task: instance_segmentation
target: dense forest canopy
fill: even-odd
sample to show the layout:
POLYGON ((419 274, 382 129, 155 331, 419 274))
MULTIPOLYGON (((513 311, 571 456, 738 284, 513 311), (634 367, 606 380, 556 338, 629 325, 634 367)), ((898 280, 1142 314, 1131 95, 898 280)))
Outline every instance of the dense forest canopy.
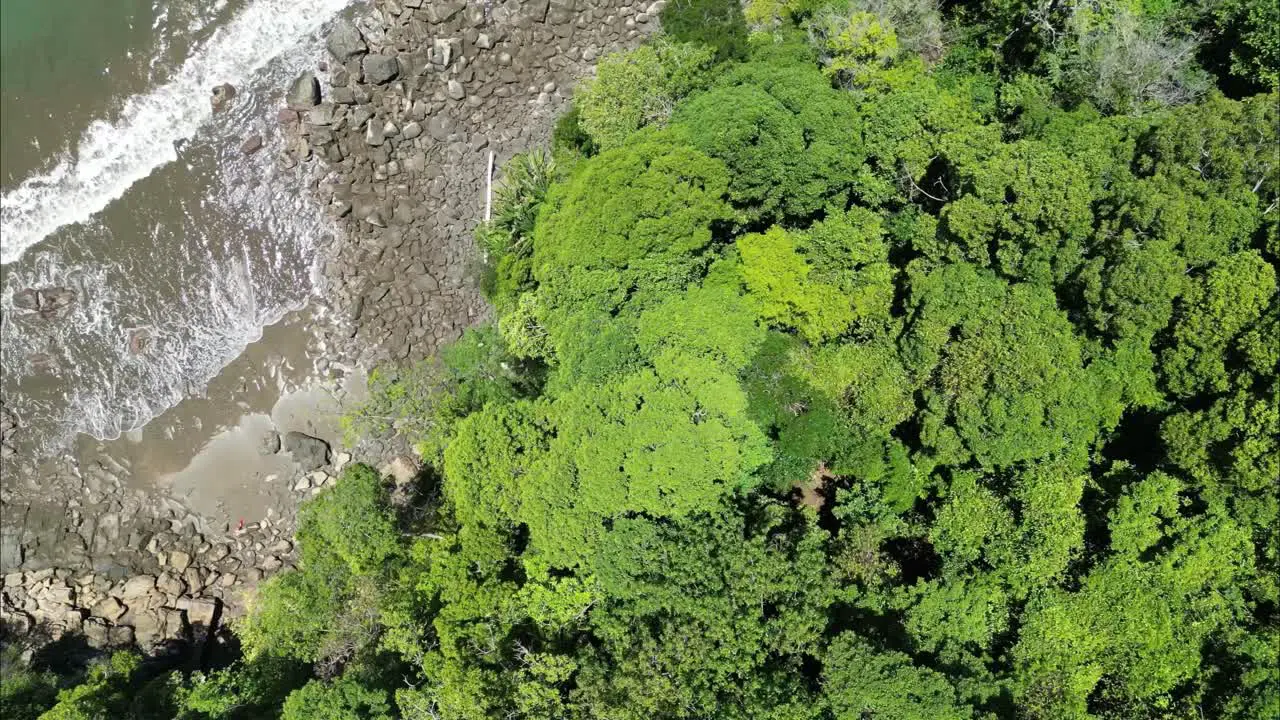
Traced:
MULTIPOLYGON (((660 36, 634 51, 605 58, 557 129, 552 150, 517 157, 506 170, 494 221, 476 233, 489 265, 482 282, 498 317, 422 367, 380 373, 372 405, 352 418, 359 430, 396 418, 431 466, 414 491, 393 497, 375 472, 359 466, 303 509, 299 567, 268 582, 239 631, 245 658, 215 673, 155 675, 123 653, 59 696, 49 718, 130 717, 747 719, 1259 718, 1280 716, 1280 144, 1280 9, 1255 0, 1019 0, 938 5, 928 0, 750 0, 670 0, 660 36)), ((5 677, 8 702, 52 701, 51 679, 29 673, 5 677)))

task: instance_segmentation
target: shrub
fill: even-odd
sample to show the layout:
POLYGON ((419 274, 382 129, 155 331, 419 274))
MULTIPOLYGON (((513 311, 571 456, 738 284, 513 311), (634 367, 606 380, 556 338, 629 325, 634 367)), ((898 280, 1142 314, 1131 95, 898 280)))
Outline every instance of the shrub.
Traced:
POLYGON ((663 125, 670 116, 676 102, 695 89, 703 72, 713 62, 713 53, 704 46, 660 40, 631 51, 609 55, 598 64, 596 77, 581 84, 575 99, 581 126, 601 150, 618 147, 635 131, 646 125, 663 125))

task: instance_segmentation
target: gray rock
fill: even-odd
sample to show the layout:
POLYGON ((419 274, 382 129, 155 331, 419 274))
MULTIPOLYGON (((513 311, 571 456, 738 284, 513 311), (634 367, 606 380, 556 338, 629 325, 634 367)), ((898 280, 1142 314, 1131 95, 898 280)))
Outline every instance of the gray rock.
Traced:
POLYGON ((39 295, 37 290, 32 288, 27 288, 14 293, 12 302, 16 309, 29 311, 33 312, 39 310, 39 295))
POLYGON ((290 431, 284 437, 284 448, 302 468, 305 473, 322 468, 329 463, 330 452, 328 444, 323 440, 295 431, 290 431))
POLYGON ((176 572, 181 573, 191 566, 191 558, 189 554, 183 551, 173 551, 169 553, 168 560, 169 564, 176 572))
POLYGON ((218 613, 218 601, 214 599, 194 598, 180 598, 176 604, 176 608, 185 612, 187 621, 190 625, 199 625, 211 630, 214 624, 214 620, 218 613))
POLYGON ((154 576, 148 575, 140 575, 131 578, 125 583, 121 592, 121 597, 126 600, 142 597, 152 592, 156 586, 156 580, 154 576))
POLYGON ((127 609, 120 601, 113 597, 108 597, 95 604, 90 610, 91 615, 101 618, 111 622, 114 622, 124 615, 127 609))
POLYGON ((331 55, 340 62, 345 62, 367 52, 369 48, 358 28, 348 20, 339 20, 334 26, 326 40, 326 46, 331 55))
POLYGON ((89 618, 82 623, 81 630, 87 643, 91 647, 100 649, 110 646, 110 628, 106 622, 97 618, 89 618))
POLYGON ((259 438, 258 451, 261 456, 270 456, 279 452, 281 448, 281 438, 279 433, 274 430, 268 430, 259 438))
POLYGON ((385 142, 384 126, 375 119, 370 119, 366 124, 365 141, 368 146, 380 146, 385 142))
POLYGON ((68 288, 52 287, 39 290, 38 295, 40 314, 45 317, 59 317, 64 316, 75 301, 76 297, 75 291, 68 288))
POLYGON ((219 112, 227 108, 236 95, 237 90, 229 82, 213 87, 210 100, 212 109, 215 113, 219 112))
POLYGON ((292 82, 285 98, 287 107, 294 110, 308 110, 318 104, 321 98, 320 85, 314 74, 310 72, 305 72, 292 82))
POLYGON ((260 150, 263 146, 263 139, 261 135, 255 133, 245 139, 240 148, 241 152, 246 155, 250 155, 260 150))
POLYGON ((443 2, 438 0, 433 0, 427 4, 426 12, 428 20, 432 23, 438 24, 446 22, 452 18, 465 7, 465 2, 458 0, 451 0, 443 2))
POLYGON ((446 141, 453 130, 453 122, 448 118, 441 115, 436 115, 431 118, 428 123, 428 133, 435 139, 439 141, 446 141))
POLYGON ((23 550, 17 530, 8 532, 0 533, 0 568, 7 571, 15 570, 22 565, 24 557, 23 550))
POLYGON ((447 83, 447 93, 449 97, 455 100, 462 100, 466 94, 462 84, 456 80, 450 79, 447 83))
POLYGON ((364 57, 362 63, 362 68, 365 82, 376 84, 385 84, 398 76, 399 72, 399 64, 396 58, 392 56, 377 54, 371 54, 364 57))
POLYGON ((323 103, 310 110, 307 114, 307 122, 312 125, 317 126, 328 126, 333 124, 335 120, 335 106, 330 103, 323 103))
POLYGON ((135 637, 133 627, 127 625, 123 626, 116 626, 109 628, 108 635, 108 639, 111 646, 128 646, 133 645, 135 637))

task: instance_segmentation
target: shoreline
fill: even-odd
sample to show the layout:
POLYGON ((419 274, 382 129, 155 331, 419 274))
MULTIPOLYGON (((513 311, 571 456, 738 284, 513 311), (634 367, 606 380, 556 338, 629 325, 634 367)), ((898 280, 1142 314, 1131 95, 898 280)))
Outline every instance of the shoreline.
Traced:
POLYGON ((490 315, 473 276, 476 258, 471 233, 483 215, 485 174, 492 150, 497 167, 516 154, 546 141, 577 80, 605 53, 633 45, 656 26, 656 7, 623 0, 507 2, 488 11, 479 6, 377 0, 355 22, 340 20, 330 28, 329 53, 315 64, 322 88, 314 105, 280 112, 284 167, 313 163, 311 192, 341 227, 316 264, 317 286, 306 306, 272 325, 214 378, 200 397, 188 397, 139 430, 105 443, 81 437, 73 457, 46 463, 4 483, 0 547, 0 619, 35 638, 38 625, 50 628, 49 637, 80 631, 101 647, 132 644, 151 651, 176 638, 199 639, 196 617, 203 618, 206 636, 221 619, 241 612, 244 594, 262 578, 294 563, 291 537, 298 503, 328 485, 347 461, 382 467, 405 453, 396 439, 368 439, 344 449, 333 421, 345 403, 360 396, 363 374, 379 364, 419 361, 490 315), (312 435, 330 444, 329 464, 305 471, 284 452, 259 454, 264 436, 292 431, 312 435), (334 49, 334 36, 345 35, 351 47, 334 49))

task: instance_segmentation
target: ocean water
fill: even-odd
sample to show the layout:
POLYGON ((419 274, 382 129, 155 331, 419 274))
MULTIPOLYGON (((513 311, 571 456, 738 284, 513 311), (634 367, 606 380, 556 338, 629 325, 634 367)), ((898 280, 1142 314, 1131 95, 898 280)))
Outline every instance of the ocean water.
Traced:
POLYGON ((318 250, 333 232, 331 222, 305 191, 307 168, 285 169, 276 161, 283 141, 275 117, 287 81, 322 58, 320 32, 353 0, 3 0, 0 4, 0 377, 0 401, 24 424, 24 452, 55 454, 82 434, 107 440, 139 427, 182 399, 194 395, 267 326, 306 302, 314 289, 313 268, 318 250), (214 114, 209 100, 213 86, 233 84, 238 93, 229 109, 214 114), (251 134, 261 134, 266 147, 247 157, 239 148, 251 134))

